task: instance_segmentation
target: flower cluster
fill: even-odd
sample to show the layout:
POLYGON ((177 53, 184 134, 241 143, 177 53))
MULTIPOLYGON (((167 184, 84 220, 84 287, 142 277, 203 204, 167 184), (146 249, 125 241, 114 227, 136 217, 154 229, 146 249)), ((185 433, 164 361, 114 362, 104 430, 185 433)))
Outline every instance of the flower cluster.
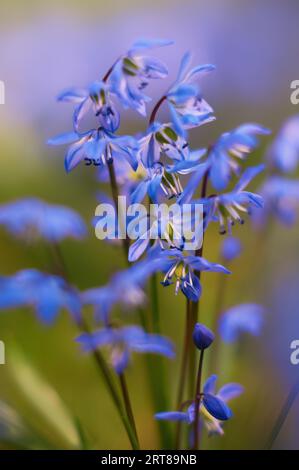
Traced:
MULTIPOLYGON (((97 176, 100 182, 110 182, 114 206, 121 194, 132 204, 163 204, 168 207, 172 201, 181 209, 187 203, 193 208, 202 207, 202 221, 194 230, 202 231, 201 244, 192 250, 181 232, 181 220, 175 216, 162 222, 155 220, 131 243, 128 237, 122 242, 128 267, 114 274, 106 285, 88 289, 82 292, 69 284, 65 271, 61 269, 60 276, 29 269, 1 278, 0 308, 32 307, 41 320, 50 324, 62 308, 68 310, 82 331, 77 339, 83 351, 94 354, 105 378, 133 447, 138 449, 138 438, 124 377, 133 352, 158 354, 170 358, 174 357, 175 349, 171 341, 162 335, 158 323, 156 279, 160 279, 160 286, 166 287, 172 284, 175 295, 181 293, 187 298, 186 358, 199 351, 200 357, 195 397, 180 404, 180 408, 172 412, 160 412, 155 415, 158 420, 183 421, 193 426, 193 441, 195 449, 198 444, 198 429, 203 419, 210 433, 223 434, 222 423, 233 416, 227 402, 242 393, 243 389, 239 384, 229 383, 215 391, 216 375, 212 374, 201 388, 203 354, 213 343, 214 335, 205 325, 188 323, 193 314, 194 319, 202 292, 201 272, 229 274, 229 270, 220 263, 209 261, 203 257, 203 242, 211 225, 217 223, 221 234, 227 234, 222 247, 222 260, 229 262, 241 253, 241 243, 232 233, 235 223, 244 224, 246 216, 263 208, 263 196, 247 189, 248 185, 264 170, 264 165, 245 166, 244 162, 258 146, 261 137, 269 133, 268 129, 256 123, 245 123, 223 134, 212 144, 198 148, 190 148, 189 132, 216 119, 213 109, 204 98, 199 85, 202 76, 213 71, 215 67, 210 64, 191 66, 191 56, 188 52, 182 58, 176 78, 153 107, 148 119, 147 114, 150 101, 147 90, 151 80, 164 79, 169 73, 163 62, 147 53, 157 48, 170 46, 173 42, 165 40, 139 40, 115 61, 106 74, 85 88, 71 88, 62 92, 57 101, 74 103, 74 107, 71 131, 50 139, 49 145, 68 145, 65 156, 65 169, 69 173, 85 161, 89 167, 92 162, 97 166, 97 176), (122 108, 135 110, 141 118, 147 119, 143 134, 120 135, 122 108), (127 317, 122 314, 115 317, 115 310, 128 311, 144 309, 147 298, 147 281, 154 281, 150 299, 150 311, 146 318, 141 315, 142 326, 127 324, 127 317), (124 404, 118 397, 105 362, 106 358, 120 381, 124 404), (93 308, 92 331, 85 324, 84 309, 93 308), (160 108, 165 105, 167 114, 165 121, 157 118, 160 108), (193 350, 190 332, 193 328, 193 350)), ((15 236, 28 238, 35 234, 45 239, 57 249, 58 242, 67 237, 81 239, 86 236, 86 227, 80 216, 72 210, 62 206, 54 206, 37 199, 25 199, 0 206, 0 222, 15 236)), ((234 341, 245 331, 257 336, 262 325, 262 308, 255 304, 242 304, 224 313, 220 319, 220 336, 227 342, 234 341)), ((282 172, 294 168, 298 142, 288 127, 273 150, 273 162, 282 172)), ((276 210, 282 218, 290 217, 290 202, 284 207, 283 197, 299 200, 299 190, 295 182, 282 184, 275 175, 277 188, 283 193, 276 202, 276 210)), ((268 194, 276 190, 273 175, 262 190, 267 199, 267 210, 274 210, 268 194)), ((133 229, 126 217, 124 222, 126 235, 133 229)), ((58 262, 62 263, 61 253, 56 251, 58 262)), ((107 195, 100 193, 100 199, 110 200, 107 195)), ((196 376, 195 370, 190 370, 190 377, 196 376)), ((117 214, 119 226, 122 218, 117 214)), ((159 382, 164 380, 162 373, 159 382)))

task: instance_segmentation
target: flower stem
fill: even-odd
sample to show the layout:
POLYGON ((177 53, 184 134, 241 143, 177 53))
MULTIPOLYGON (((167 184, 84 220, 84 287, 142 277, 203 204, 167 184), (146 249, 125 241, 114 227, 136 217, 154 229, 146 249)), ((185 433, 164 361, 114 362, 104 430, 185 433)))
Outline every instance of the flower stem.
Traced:
MULTIPOLYGON (((183 400, 185 387, 188 368, 189 345, 192 332, 191 323, 191 303, 189 299, 186 299, 186 313, 185 328, 184 337, 183 352, 182 356, 181 365, 180 375, 178 387, 176 407, 178 410, 181 408, 183 400)), ((182 423, 179 421, 177 424, 175 443, 175 450, 180 448, 181 435, 182 427, 182 423)))
POLYGON ((163 95, 158 101, 153 109, 151 114, 150 117, 149 121, 149 125, 153 124, 153 123, 155 120, 157 113, 159 109, 162 104, 166 99, 167 98, 166 95, 163 95))
POLYGON ((195 410, 194 431, 194 443, 193 448, 198 450, 199 446, 199 412, 201 397, 201 386, 202 372, 203 364, 204 352, 203 348, 200 352, 199 364, 198 369, 196 385, 195 396, 195 401, 194 399, 195 406, 195 410))
POLYGON ((283 405, 275 423, 273 427, 269 438, 265 447, 265 450, 271 450, 283 426, 293 404, 299 392, 299 381, 297 381, 292 388, 289 393, 286 400, 283 405))
MULTIPOLYGON (((100 372, 105 382, 113 402, 119 414, 121 420, 127 433, 130 442, 133 450, 139 450, 139 445, 138 440, 134 429, 131 424, 129 415, 127 415, 122 403, 119 397, 118 391, 115 384, 108 366, 107 365, 105 360, 101 353, 97 348, 93 352, 93 356, 100 372)), ((90 332, 83 318, 77 324, 81 332, 88 333, 90 332)))
MULTIPOLYGON (((122 234, 126 234, 126 230, 125 232, 126 227, 123 227, 123 214, 119 214, 118 205, 119 190, 115 173, 115 170, 113 160, 110 160, 107 165, 108 167, 109 174, 112 194, 118 221, 119 221, 122 234)), ((125 235, 125 238, 122 238, 122 243, 126 261, 128 262, 129 241, 127 237, 125 235)))
MULTIPOLYGON (((169 403, 167 392, 164 358, 159 356, 155 357, 147 356, 147 364, 152 398, 155 411, 163 410, 168 408, 168 401, 169 403)), ((161 330, 160 321, 160 315, 156 273, 150 278, 151 306, 151 315, 148 320, 149 325, 148 326, 149 331, 156 334, 160 334, 161 330)), ((171 448, 172 442, 172 438, 169 423, 160 420, 158 423, 161 443, 163 449, 167 449, 171 448)))
MULTIPOLYGON (((192 342, 190 340, 189 349, 189 393, 191 397, 194 391, 195 377, 196 358, 195 360, 196 352, 192 346, 192 342)), ((195 325, 198 320, 199 312, 199 301, 195 302, 191 302, 191 329, 192 331, 195 325)), ((209 170, 207 170, 204 175, 202 184, 201 193, 201 199, 206 197, 209 175, 209 170)), ((202 257, 203 253, 204 243, 204 233, 203 235, 203 239, 201 247, 196 251, 196 256, 202 257)), ((201 276, 201 271, 195 272, 200 282, 201 276)), ((203 214, 203 218, 205 218, 205 214, 203 214)))
MULTIPOLYGON (((101 353, 97 348, 92 353, 94 359, 102 376, 115 406, 126 431, 130 442, 133 449, 136 450, 139 448, 139 444, 136 438, 134 430, 131 425, 128 417, 122 403, 117 389, 109 369, 104 358, 101 353)), ((59 261, 59 269, 61 276, 68 280, 68 273, 66 264, 64 258, 63 254, 58 244, 53 244, 54 253, 56 253, 57 261, 59 261)), ((80 320, 76 320, 76 324, 81 333, 89 333, 89 329, 82 315, 81 314, 80 320)))
POLYGON ((124 374, 123 373, 119 375, 120 384, 124 402, 128 418, 135 435, 136 442, 139 449, 139 443, 136 425, 130 399, 127 385, 124 374))

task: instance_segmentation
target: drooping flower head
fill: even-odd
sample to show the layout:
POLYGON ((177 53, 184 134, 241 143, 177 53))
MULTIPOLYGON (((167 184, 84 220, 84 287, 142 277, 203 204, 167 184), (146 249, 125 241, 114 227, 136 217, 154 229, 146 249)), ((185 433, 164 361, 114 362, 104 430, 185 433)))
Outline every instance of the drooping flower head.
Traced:
POLYGON ((61 277, 44 273, 33 269, 28 269, 17 272, 14 276, 0 277, 0 309, 14 308, 22 306, 32 307, 41 321, 48 324, 53 322, 61 309, 66 309, 73 317, 76 321, 80 318, 81 312, 81 303, 79 293, 72 287, 67 284, 61 277))
POLYGON ((260 166, 247 168, 231 192, 213 196, 198 200, 197 202, 204 205, 204 211, 206 212, 205 223, 206 225, 213 221, 219 222, 220 228, 220 233, 223 234, 227 231, 230 233, 232 225, 233 225, 237 222, 243 224, 244 220, 240 213, 251 214, 252 207, 259 208, 263 208, 263 198, 258 194, 247 191, 245 189, 252 179, 264 169, 264 165, 258 165, 260 166))
POLYGON ((47 141, 49 145, 58 145, 71 144, 66 153, 65 158, 65 168, 68 173, 81 163, 80 162, 84 160, 94 161, 98 165, 103 165, 111 163, 115 159, 125 159, 135 171, 138 166, 137 156, 138 148, 138 143, 132 136, 116 136, 102 128, 93 129, 82 134, 74 132, 59 135, 47 141))
POLYGON ((179 135, 185 136, 185 129, 193 128, 214 120, 213 111, 211 107, 203 98, 196 82, 200 76, 215 69, 215 67, 211 64, 207 64, 194 67, 189 70, 191 61, 191 55, 187 52, 182 59, 176 80, 167 93, 167 99, 175 128, 179 135))
POLYGON ((246 333, 257 337, 260 333, 264 322, 264 309, 261 305, 250 303, 246 304, 240 304, 229 309, 221 315, 219 323, 219 331, 222 338, 226 343, 234 342, 238 339, 240 335, 246 333))
MULTIPOLYGON (((220 388, 218 392, 215 391, 217 376, 212 374, 205 383, 201 397, 200 406, 199 410, 201 415, 210 434, 223 435, 222 422, 229 420, 232 416, 232 412, 227 404, 228 401, 240 395, 243 391, 243 387, 236 383, 229 383, 220 388)), ((195 417, 195 405, 194 401, 188 408, 186 412, 181 411, 165 412, 160 412, 155 415, 156 419, 160 420, 177 421, 185 422, 190 425, 194 423, 195 417)))
POLYGON ((55 205, 47 203, 37 198, 26 198, 0 205, 0 224, 6 227, 9 232, 16 236, 30 239, 37 236, 52 242, 57 242, 69 237, 77 239, 81 239, 85 237, 87 233, 85 224, 81 217, 73 210, 67 207, 60 205, 55 205))
POLYGON ((108 348, 110 355, 110 361, 117 374, 122 374, 129 363, 132 352, 160 354, 170 358, 174 358, 174 348, 170 340, 162 336, 155 334, 148 334, 141 328, 137 326, 127 326, 122 328, 116 328, 108 327, 90 334, 86 333, 80 335, 77 339, 85 352, 89 352, 99 348, 108 348))
POLYGON ((286 120, 267 152, 267 159, 271 167, 283 172, 288 173, 295 171, 298 165, 299 159, 299 115, 295 115, 286 120))
POLYGON ((147 86, 150 79, 156 79, 165 78, 168 73, 166 66, 158 59, 145 55, 145 52, 154 48, 167 46, 172 44, 172 41, 164 40, 138 40, 132 46, 116 63, 109 78, 109 82, 113 93, 117 96, 121 103, 126 108, 130 108, 135 110, 143 116, 146 116, 146 103, 151 100, 143 91, 147 86))
POLYGON ((109 315, 113 307, 118 304, 125 308, 134 308, 144 303, 146 299, 145 293, 143 288, 148 278, 155 272, 161 270, 162 261, 146 259, 135 264, 129 268, 116 273, 106 285, 98 288, 89 289, 82 294, 82 302, 86 305, 94 305, 96 320, 101 320, 108 324, 109 321, 109 315))

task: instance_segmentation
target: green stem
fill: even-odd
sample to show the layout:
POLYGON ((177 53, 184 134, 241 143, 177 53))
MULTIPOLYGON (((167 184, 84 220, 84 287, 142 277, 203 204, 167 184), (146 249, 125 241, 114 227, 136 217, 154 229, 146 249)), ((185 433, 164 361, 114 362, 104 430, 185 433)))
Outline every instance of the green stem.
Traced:
MULTIPOLYGON (((147 356, 147 366, 152 398, 155 412, 168 409, 169 401, 166 391, 166 378, 164 358, 159 356, 156 357, 152 356, 147 356)), ((148 320, 148 330, 153 333, 159 334, 161 330, 160 323, 160 316, 157 283, 157 277, 155 273, 150 280, 151 304, 151 314, 148 320)), ((159 428, 160 439, 163 449, 170 449, 172 445, 172 438, 169 423, 162 421, 158 421, 157 424, 159 428)))
POLYGON ((134 431, 137 445, 138 445, 138 449, 140 447, 139 444, 138 435, 133 412, 129 395, 128 389, 125 378, 125 376, 123 373, 119 375, 120 384, 124 402, 126 410, 131 426, 134 431))
MULTIPOLYGON (((191 311, 190 313, 191 304, 189 299, 186 299, 186 315, 185 328, 183 350, 181 365, 180 376, 179 380, 177 396, 177 404, 176 408, 180 409, 183 401, 186 379, 188 368, 188 362, 189 344, 192 332, 191 323, 191 311)), ((180 448, 181 435, 182 427, 182 423, 179 421, 177 424, 175 444, 175 450, 180 448)))
MULTIPOLYGON (((193 345, 192 341, 190 341, 189 348, 189 393, 191 397, 194 391, 196 367, 196 351, 193 345)), ((195 302, 191 302, 191 323, 192 331, 198 319, 199 315, 199 301, 195 302)), ((206 197, 209 175, 209 170, 207 170, 204 175, 202 184, 201 193, 201 197, 202 199, 206 197)), ((203 253, 204 243, 204 233, 203 235, 203 239, 201 247, 196 251, 196 256, 202 257, 203 253)), ((194 273, 198 276, 199 283, 201 279, 201 272, 199 271, 194 273)), ((203 214, 203 218, 205 218, 205 214, 203 214)))
POLYGON ((157 277, 157 273, 155 273, 151 276, 150 283, 151 298, 152 308, 152 326, 153 332, 158 333, 158 335, 161 331, 160 324, 160 322, 159 301, 158 296, 157 281, 158 283, 157 277))
MULTIPOLYGON (((114 160, 110 160, 107 165, 109 173, 111 189, 116 212, 117 216, 120 226, 122 234, 126 234, 126 228, 123 223, 123 218, 124 214, 119 214, 118 205, 119 190, 116 177, 115 172, 113 161, 114 160)), ((125 238, 122 238, 122 243, 126 261, 128 263, 129 240, 125 235, 125 238)))
POLYGON ((193 449, 196 449, 195 450, 199 448, 199 416, 200 412, 201 390, 201 384, 202 374, 203 362, 204 354, 204 350, 203 348, 200 352, 199 364, 198 369, 196 386, 195 393, 195 410, 194 431, 194 442, 193 449))
POLYGON ((275 423, 273 427, 269 438, 267 443, 265 447, 266 450, 271 450, 283 426, 293 404, 299 392, 299 381, 297 381, 292 388, 288 395, 286 400, 283 405, 275 423))
MULTIPOLYGON (((110 370, 106 363, 104 358, 99 350, 95 349, 93 352, 93 356, 100 372, 104 380, 113 402, 117 410, 121 420, 127 433, 127 434, 133 450, 139 450, 139 444, 135 434, 134 430, 131 425, 129 417, 126 413, 120 398, 110 370)), ((89 330, 83 318, 78 324, 80 331, 85 333, 89 333, 89 330)))

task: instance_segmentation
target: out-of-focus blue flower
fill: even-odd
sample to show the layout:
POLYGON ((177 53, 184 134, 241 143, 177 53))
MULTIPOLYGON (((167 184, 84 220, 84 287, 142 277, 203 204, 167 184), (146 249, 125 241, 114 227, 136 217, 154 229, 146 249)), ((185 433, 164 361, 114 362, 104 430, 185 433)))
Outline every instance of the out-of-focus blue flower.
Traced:
POLYGON ((116 63, 109 78, 109 82, 111 85, 112 91, 119 99, 125 108, 131 108, 139 112, 142 116, 146 116, 146 103, 152 99, 142 92, 147 86, 150 79, 155 79, 167 77, 168 72, 166 66, 160 61, 155 58, 144 55, 145 50, 171 45, 173 41, 161 40, 138 40, 116 63))
POLYGON ((152 260, 146 259, 125 270, 118 272, 113 276, 108 284, 102 287, 89 289, 82 294, 82 302, 85 304, 94 306, 95 310, 96 319, 105 321, 106 323, 108 320, 109 314, 114 305, 119 304, 125 308, 134 308, 145 302, 145 294, 143 288, 148 278, 155 272, 161 269, 162 261, 151 259, 152 260))
POLYGON ((3 309, 27 306, 34 308, 40 320, 45 323, 49 324, 53 322, 61 309, 67 309, 76 320, 80 319, 81 304, 80 297, 77 291, 66 283, 62 278, 32 269, 28 269, 20 271, 14 275, 0 278, 0 308, 3 309))
POLYGON ((277 218, 281 223, 287 226, 291 226, 296 222, 299 206, 299 180, 294 180, 279 176, 270 176, 265 182, 259 190, 264 200, 264 207, 263 211, 254 210, 252 214, 253 216, 253 221, 256 226, 261 227, 267 223, 271 217, 277 218))
POLYGON ((137 154, 138 150, 138 142, 132 136, 116 136, 111 133, 100 128, 80 134, 73 132, 59 135, 49 140, 47 144, 56 145, 71 144, 65 156, 65 168, 68 173, 73 169, 84 159, 96 162, 97 166, 111 162, 115 159, 124 158, 135 171, 138 166, 137 154))
POLYGON ((75 132, 79 132, 79 125, 84 116, 91 110, 92 110, 102 128, 109 132, 114 132, 118 129, 120 122, 120 118, 119 113, 112 101, 109 91, 110 91, 110 87, 105 83, 101 81, 95 81, 87 88, 73 88, 63 91, 58 97, 58 101, 71 102, 76 104, 73 117, 73 123, 75 132))
POLYGON ((83 238, 86 234, 86 227, 81 217, 74 211, 67 207, 59 205, 52 205, 36 198, 26 198, 0 205, 0 225, 4 225, 13 235, 23 237, 30 239, 31 237, 38 236, 53 242, 57 242, 68 237, 79 239, 83 238))
POLYGON ((237 340, 241 334, 248 333, 254 336, 258 336, 260 334, 264 321, 263 315, 264 313, 264 309, 261 305, 248 303, 250 304, 242 304, 232 307, 221 315, 219 323, 219 331, 222 338, 225 342, 233 342, 237 340))
POLYGON ((214 341, 215 337, 214 333, 208 328, 205 325, 197 323, 194 328, 193 335, 193 339, 194 343, 199 350, 203 350, 208 348, 212 343, 214 341))
POLYGON ((169 250, 161 250, 160 254, 156 253, 155 258, 161 262, 161 270, 166 273, 161 285, 168 286, 175 283, 175 293, 177 294, 180 289, 186 297, 193 301, 197 301, 201 294, 201 286, 198 277, 195 273, 196 272, 204 271, 230 273, 226 268, 219 264, 209 262, 204 258, 197 256, 185 254, 181 251, 177 249, 173 249, 169 250))
POLYGON ((111 363, 117 374, 122 374, 125 368, 129 365, 130 357, 132 352, 160 354, 170 358, 174 358, 174 348, 170 340, 162 336, 155 334, 147 334, 141 327, 135 326, 127 326, 119 329, 108 327, 90 334, 85 333, 79 336, 77 340, 81 345, 85 352, 89 352, 101 347, 105 347, 109 348, 110 357, 111 363))
POLYGON ((220 233, 222 234, 226 233, 226 227, 229 226, 229 230, 231 230, 231 226, 236 222, 243 224, 244 220, 238 212, 251 213, 251 207, 262 208, 263 206, 263 199, 260 195, 248 191, 244 191, 244 189, 256 175, 263 171, 265 165, 259 165, 259 166, 247 168, 234 188, 231 192, 220 195, 198 200, 197 202, 203 204, 206 212, 205 223, 207 224, 212 221, 218 221, 220 225, 220 233))
POLYGON ((204 73, 211 72, 215 68, 212 64, 208 64, 197 66, 188 71, 191 60, 191 55, 187 52, 182 59, 176 80, 167 93, 167 99, 171 113, 172 118, 175 129, 180 135, 185 136, 185 129, 196 127, 216 119, 213 115, 213 110, 209 104, 202 98, 200 91, 195 81, 204 73))
POLYGON ((250 152, 251 152, 258 146, 259 142, 257 135, 266 135, 270 133, 269 130, 255 123, 246 123, 229 132, 224 133, 210 148, 208 156, 209 168, 209 177, 214 188, 218 191, 224 190, 230 181, 232 172, 238 174, 239 170, 239 165, 235 158, 240 160, 244 160, 250 152))
POLYGON ((270 147, 268 148, 267 157, 270 165, 275 167, 279 170, 286 173, 295 171, 297 167, 299 159, 299 115, 295 115, 286 120, 280 131, 270 147))
POLYGON ((242 245, 240 239, 230 235, 229 235, 223 239, 221 246, 221 257, 225 260, 229 262, 233 260, 239 256, 242 250, 242 245))
MULTIPOLYGON (((230 409, 227 405, 228 401, 238 396, 243 392, 243 388, 240 384, 234 383, 225 384, 216 394, 215 387, 217 376, 213 375, 208 378, 204 386, 203 392, 201 395, 200 408, 200 412, 210 434, 223 434, 222 424, 221 422, 226 421, 232 417, 232 413, 230 409)), ((181 411, 177 412, 160 412, 155 415, 156 419, 160 420, 179 421, 185 422, 188 424, 194 423, 195 417, 195 405, 194 401, 188 408, 186 412, 181 411)))

